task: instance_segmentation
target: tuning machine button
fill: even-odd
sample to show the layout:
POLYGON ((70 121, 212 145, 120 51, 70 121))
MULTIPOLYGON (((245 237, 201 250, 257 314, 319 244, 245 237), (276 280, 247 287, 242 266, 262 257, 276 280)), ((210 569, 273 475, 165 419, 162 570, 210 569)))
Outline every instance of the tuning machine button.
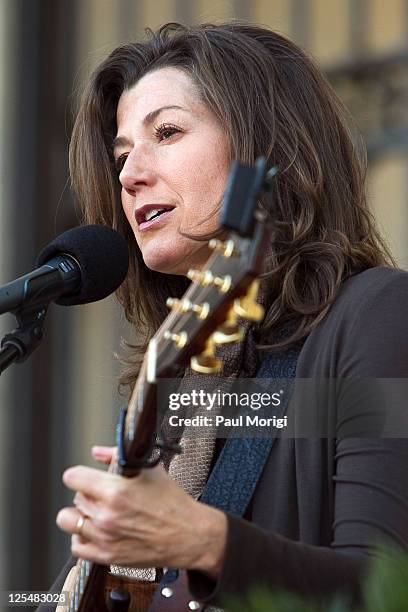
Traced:
POLYGON ((226 241, 222 241, 218 239, 211 239, 209 242, 209 248, 215 251, 222 252, 223 256, 228 258, 234 255, 239 255, 239 252, 235 245, 234 240, 230 239, 226 241))
POLYGON ((174 311, 178 311, 182 313, 191 312, 196 313, 199 319, 204 319, 208 316, 210 309, 209 303, 205 302, 201 304, 193 304, 190 300, 186 299, 181 300, 174 298, 168 298, 166 302, 167 307, 174 311))
POLYGON ((219 372, 221 368, 222 364, 222 360, 215 358, 215 347, 214 342, 211 335, 207 341, 206 346, 204 350, 201 354, 192 357, 190 364, 192 370, 198 373, 205 374, 215 374, 219 372))
POLYGON ((215 374, 219 372, 221 368, 222 362, 218 359, 213 356, 206 355, 202 354, 195 356, 191 358, 191 369, 197 373, 206 374, 215 374))
POLYGON ((262 320, 264 316, 264 310, 263 306, 256 302, 259 289, 259 280, 254 280, 249 287, 246 295, 234 300, 233 309, 236 316, 248 320, 258 322, 262 320))
POLYGON ((252 321, 259 322, 263 320, 264 314, 264 309, 261 305, 257 303, 252 301, 246 297, 234 300, 234 309, 237 315, 241 318, 252 321))
POLYGON ((173 341, 177 348, 182 348, 186 345, 188 340, 188 336, 187 332, 183 331, 179 333, 174 333, 167 329, 164 333, 164 337, 165 339, 173 341))
POLYGON ((194 282, 203 286, 208 286, 213 283, 214 277, 211 271, 209 270, 202 271, 193 269, 189 269, 187 273, 187 277, 194 282))
POLYGON ((226 318, 223 324, 217 328, 213 335, 213 341, 215 345, 223 345, 242 341, 245 333, 243 328, 239 326, 237 322, 238 316, 235 311, 234 306, 232 306, 229 310, 226 318))
POLYGON ((209 313, 210 309, 209 302, 205 302, 201 304, 193 304, 191 305, 191 309, 194 313, 195 312, 199 319, 203 320, 206 319, 209 313))
POLYGON ((206 286, 213 285, 217 287, 223 293, 227 293, 232 285, 232 279, 230 275, 227 275, 223 277, 214 277, 211 271, 208 270, 203 272, 198 270, 192 269, 188 271, 187 276, 189 279, 205 287, 206 286))
POLYGON ((178 310, 179 308, 180 300, 176 298, 169 297, 168 299, 167 297, 166 304, 167 308, 171 309, 172 310, 178 310))
POLYGON ((185 313, 192 309, 192 303, 187 299, 180 300, 176 298, 173 298, 169 297, 166 301, 166 305, 169 309, 183 313, 185 313))
POLYGON ((232 283, 232 279, 230 275, 227 275, 223 277, 216 277, 213 279, 213 283, 216 287, 217 286, 221 293, 226 293, 228 292, 230 288, 232 283))
POLYGON ((244 330, 237 324, 233 324, 225 323, 216 330, 213 335, 213 340, 215 345, 222 345, 239 342, 243 339, 244 335, 244 330))

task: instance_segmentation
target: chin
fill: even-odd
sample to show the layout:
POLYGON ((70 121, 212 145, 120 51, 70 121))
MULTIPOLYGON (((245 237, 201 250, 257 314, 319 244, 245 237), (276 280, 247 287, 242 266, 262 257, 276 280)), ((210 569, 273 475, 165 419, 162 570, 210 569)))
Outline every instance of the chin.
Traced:
POLYGON ((187 269, 178 262, 174 261, 174 254, 168 255, 167 257, 162 255, 159 257, 157 253, 154 255, 148 256, 144 256, 144 262, 147 267, 154 271, 167 274, 175 274, 182 275, 186 274, 188 267, 187 269))
POLYGON ((152 270, 166 274, 183 275, 185 276, 190 268, 201 268, 209 256, 206 252, 203 257, 202 248, 193 250, 189 244, 187 248, 185 244, 178 245, 174 243, 163 245, 161 249, 147 248, 142 249, 142 253, 145 265, 152 270))

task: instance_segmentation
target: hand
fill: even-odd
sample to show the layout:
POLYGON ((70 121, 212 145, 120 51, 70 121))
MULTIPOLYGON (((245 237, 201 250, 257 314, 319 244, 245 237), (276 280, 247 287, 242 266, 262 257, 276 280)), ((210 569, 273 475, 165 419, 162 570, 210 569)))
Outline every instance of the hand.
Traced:
MULTIPOLYGON (((128 478, 83 466, 77 466, 64 471, 63 480, 67 487, 76 492, 74 500, 75 507, 65 508, 58 513, 57 524, 62 530, 72 534, 72 555, 104 565, 115 564, 141 567, 174 567, 199 570, 213 577, 217 577, 222 565, 227 535, 227 520, 225 514, 216 509, 196 501, 192 498, 171 479, 161 466, 143 470, 136 478, 128 478), (87 516, 80 535, 76 534, 76 526, 81 515, 87 516)), ((105 463, 110 463, 115 449, 110 447, 93 447, 93 457, 105 463)))

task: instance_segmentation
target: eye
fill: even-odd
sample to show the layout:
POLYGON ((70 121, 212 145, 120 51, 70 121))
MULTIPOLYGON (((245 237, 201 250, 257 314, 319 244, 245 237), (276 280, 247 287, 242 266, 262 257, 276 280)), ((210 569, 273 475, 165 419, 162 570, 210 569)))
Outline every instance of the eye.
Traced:
POLYGON ((120 174, 123 169, 125 163, 128 155, 129 154, 125 153, 121 155, 115 160, 115 168, 118 174, 120 174))
POLYGON ((166 140, 167 140, 173 135, 176 133, 180 133, 181 129, 174 125, 168 124, 163 124, 159 126, 154 128, 155 130, 155 134, 159 141, 166 140))

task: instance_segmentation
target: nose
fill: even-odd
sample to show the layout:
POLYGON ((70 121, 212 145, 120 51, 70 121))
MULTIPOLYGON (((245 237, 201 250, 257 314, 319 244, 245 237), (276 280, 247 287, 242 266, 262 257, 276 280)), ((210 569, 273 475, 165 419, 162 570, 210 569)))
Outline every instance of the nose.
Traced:
POLYGON ((132 196, 135 196, 138 190, 144 186, 153 186, 155 182, 155 178, 156 174, 153 167, 153 161, 148 152, 143 150, 143 147, 135 146, 127 156, 122 169, 119 175, 119 180, 122 186, 127 193, 132 196))

